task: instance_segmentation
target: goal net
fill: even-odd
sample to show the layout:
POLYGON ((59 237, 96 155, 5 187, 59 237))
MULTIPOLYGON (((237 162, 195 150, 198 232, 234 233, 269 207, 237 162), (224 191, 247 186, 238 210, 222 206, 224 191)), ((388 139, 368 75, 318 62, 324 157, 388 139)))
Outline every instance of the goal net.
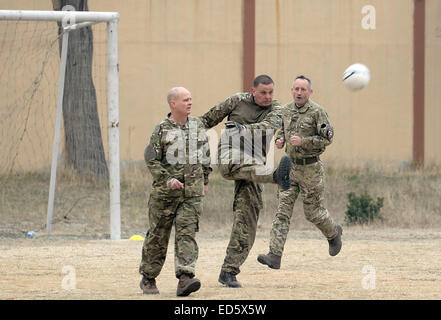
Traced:
POLYGON ((108 13, 57 11, 18 11, 0 10, 0 136, 0 168, 2 227, 1 233, 21 234, 31 230, 43 233, 75 233, 75 229, 87 227, 79 225, 77 217, 87 215, 94 227, 89 231, 101 235, 109 234, 112 239, 120 239, 119 210, 119 149, 118 116, 117 31, 118 13, 108 13), (63 65, 62 49, 63 41, 67 40, 65 65, 63 65), (41 216, 41 225, 35 225, 35 216, 41 216), (106 216, 107 226, 101 223, 106 216), (57 128, 57 110, 59 112, 57 128), (67 32, 70 37, 63 37, 67 32))

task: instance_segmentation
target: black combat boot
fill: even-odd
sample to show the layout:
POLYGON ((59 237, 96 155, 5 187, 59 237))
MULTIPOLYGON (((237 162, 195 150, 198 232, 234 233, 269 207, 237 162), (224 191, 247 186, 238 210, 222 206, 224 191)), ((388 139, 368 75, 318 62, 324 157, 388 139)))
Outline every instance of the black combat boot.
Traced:
POLYGON ((148 278, 144 276, 143 277, 140 283, 140 287, 142 290, 144 295, 145 294, 159 294, 159 291, 156 285, 156 282, 154 278, 148 278))
POLYGON ((290 187, 290 173, 292 165, 292 161, 291 161, 290 157, 285 155, 281 159, 278 167, 274 173, 273 174, 273 179, 275 183, 279 184, 282 190, 288 190, 290 187))
POLYGON ((187 296, 191 293, 196 291, 200 289, 201 285, 201 283, 199 279, 195 278, 194 277, 184 273, 180 275, 178 284, 177 289, 177 296, 187 296))
POLYGON ((275 269, 280 269, 281 260, 281 256, 278 256, 270 252, 267 254, 259 254, 257 260, 262 264, 266 265, 270 268, 275 269))
POLYGON ((342 235, 342 226, 340 225, 337 226, 338 231, 338 235, 333 238, 334 239, 328 240, 329 246, 329 253, 331 256, 335 256, 340 252, 342 245, 341 237, 342 235))
POLYGON ((218 281, 222 284, 232 288, 240 288, 242 287, 240 283, 240 282, 237 281, 236 276, 234 273, 223 271, 221 271, 218 281))

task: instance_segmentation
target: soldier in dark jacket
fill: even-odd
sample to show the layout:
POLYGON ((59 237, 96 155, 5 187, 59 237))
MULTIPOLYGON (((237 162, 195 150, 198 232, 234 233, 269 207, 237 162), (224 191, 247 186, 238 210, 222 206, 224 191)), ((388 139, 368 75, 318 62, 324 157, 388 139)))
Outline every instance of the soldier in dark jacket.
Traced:
MULTIPOLYGON (((289 188, 289 175, 291 163, 288 157, 283 160, 276 171, 266 163, 269 147, 269 142, 273 136, 274 130, 261 131, 259 135, 244 137, 243 141, 236 148, 223 134, 218 149, 219 161, 218 165, 221 175, 227 179, 234 180, 235 184, 233 207, 233 226, 223 265, 219 277, 219 282, 229 287, 240 288, 241 284, 237 281, 236 276, 240 271, 240 267, 245 261, 248 256, 254 242, 260 210, 263 206, 261 193, 262 189, 261 183, 276 183, 285 188, 289 188), (251 163, 246 163, 243 158, 248 155, 252 159, 251 163), (238 154, 239 161, 234 161, 233 153, 238 154)), ((276 107, 281 105, 277 101, 273 100, 274 86, 273 80, 268 75, 262 75, 255 78, 251 93, 238 93, 217 104, 201 117, 207 129, 213 127, 226 118, 228 122, 243 125, 257 123, 261 121, 276 107)), ((225 133, 228 139, 228 129, 225 133)))

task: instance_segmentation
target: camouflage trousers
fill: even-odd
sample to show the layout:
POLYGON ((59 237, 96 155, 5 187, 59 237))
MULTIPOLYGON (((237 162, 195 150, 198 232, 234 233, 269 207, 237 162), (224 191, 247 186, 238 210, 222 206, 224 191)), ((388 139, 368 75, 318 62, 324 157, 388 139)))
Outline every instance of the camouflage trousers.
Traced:
POLYGON ((143 244, 142 253, 142 259, 139 268, 139 273, 148 278, 156 278, 159 274, 165 262, 171 230, 174 224, 175 230, 175 249, 174 254, 175 272, 177 279, 183 272, 192 276, 195 274, 195 266, 198 256, 198 246, 195 237, 199 227, 199 219, 202 208, 202 204, 201 197, 195 197, 183 198, 185 197, 158 199, 160 198, 150 197, 148 206, 149 212, 149 227, 143 244))
POLYGON ((278 256, 282 255, 288 232, 295 202, 300 193, 303 199, 303 208, 306 219, 314 224, 323 234, 329 240, 333 238, 337 235, 337 225, 323 204, 324 200, 324 170, 322 161, 308 165, 293 165, 290 175, 291 183, 290 189, 283 191, 279 189, 278 197, 279 203, 277 211, 272 224, 272 228, 270 234, 270 252, 278 256))
POLYGON ((230 180, 245 180, 252 181, 258 183, 276 183, 273 178, 273 174, 275 170, 273 167, 267 167, 263 165, 243 164, 218 164, 219 171, 223 178, 230 180))
POLYGON ((274 165, 270 160, 272 158, 267 159, 263 155, 253 154, 253 146, 252 139, 244 139, 244 144, 238 149, 232 148, 229 142, 229 138, 224 138, 229 135, 228 131, 224 131, 220 142, 218 146, 218 166, 220 174, 226 179, 231 180, 246 180, 261 183, 275 183, 273 179, 273 174, 275 170, 274 165))
POLYGON ((246 180, 235 180, 235 186, 233 208, 233 224, 230 239, 222 267, 222 271, 230 272, 236 274, 240 273, 240 267, 246 260, 254 243, 259 215, 259 213, 263 206, 261 194, 262 190, 261 186, 254 182, 246 180))

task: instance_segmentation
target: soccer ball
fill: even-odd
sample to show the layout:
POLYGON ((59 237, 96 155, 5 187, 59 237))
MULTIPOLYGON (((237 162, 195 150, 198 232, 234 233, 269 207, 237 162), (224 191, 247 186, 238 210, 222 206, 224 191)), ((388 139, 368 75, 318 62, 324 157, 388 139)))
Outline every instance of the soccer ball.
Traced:
POLYGON ((370 78, 370 72, 368 68, 363 64, 359 63, 351 64, 344 72, 343 77, 343 82, 347 88, 353 91, 360 90, 369 84, 370 78))

